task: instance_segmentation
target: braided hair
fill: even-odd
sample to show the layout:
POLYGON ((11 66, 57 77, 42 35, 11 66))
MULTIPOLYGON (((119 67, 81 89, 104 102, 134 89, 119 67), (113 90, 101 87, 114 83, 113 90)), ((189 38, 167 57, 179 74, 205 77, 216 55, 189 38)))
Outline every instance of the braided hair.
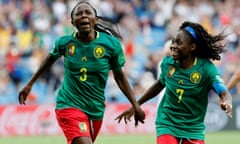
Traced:
POLYGON ((72 10, 71 13, 71 19, 73 19, 73 14, 75 10, 79 5, 84 3, 85 4, 89 5, 94 11, 95 14, 98 19, 98 23, 94 27, 96 31, 103 32, 116 37, 120 39, 121 41, 122 39, 122 37, 119 31, 118 26, 117 24, 116 24, 110 19, 106 17, 99 16, 97 15, 97 11, 89 2, 85 1, 81 1, 79 2, 78 2, 72 10))
POLYGON ((210 59, 215 60, 219 60, 221 59, 221 55, 220 54, 224 53, 227 51, 226 46, 227 45, 221 42, 228 36, 222 32, 216 35, 212 35, 208 33, 206 29, 201 25, 200 24, 187 21, 186 21, 182 23, 182 24, 179 28, 179 30, 189 31, 187 33, 191 35, 191 41, 192 43, 196 43, 196 48, 194 52, 193 51, 193 55, 197 57, 210 59))

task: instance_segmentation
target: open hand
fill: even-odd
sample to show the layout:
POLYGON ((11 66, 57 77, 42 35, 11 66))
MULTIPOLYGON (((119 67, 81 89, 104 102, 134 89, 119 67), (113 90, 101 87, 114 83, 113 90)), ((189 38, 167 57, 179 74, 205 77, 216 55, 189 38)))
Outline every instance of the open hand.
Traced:
POLYGON ((119 124, 121 122, 123 118, 125 123, 126 124, 131 121, 131 117, 133 116, 135 112, 133 108, 131 108, 123 112, 114 119, 118 121, 119 124))

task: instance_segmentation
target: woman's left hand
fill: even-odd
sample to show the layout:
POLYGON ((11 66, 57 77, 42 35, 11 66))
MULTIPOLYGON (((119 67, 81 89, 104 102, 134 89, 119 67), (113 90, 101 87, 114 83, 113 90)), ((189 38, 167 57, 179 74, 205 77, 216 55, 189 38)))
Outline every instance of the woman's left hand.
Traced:
POLYGON ((219 104, 222 110, 226 112, 229 117, 232 118, 232 101, 230 100, 225 100, 219 99, 219 104))
POLYGON ((145 113, 139 105, 135 107, 134 120, 135 118, 135 126, 138 126, 138 122, 144 123, 145 117, 145 113))

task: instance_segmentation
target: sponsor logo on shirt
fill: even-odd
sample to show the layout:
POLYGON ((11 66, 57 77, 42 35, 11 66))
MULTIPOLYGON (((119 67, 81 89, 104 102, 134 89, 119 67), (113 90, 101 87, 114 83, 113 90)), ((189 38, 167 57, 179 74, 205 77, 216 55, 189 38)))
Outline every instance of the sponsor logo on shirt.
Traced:
POLYGON ((190 78, 191 82, 192 82, 196 84, 200 82, 201 78, 201 74, 198 72, 193 72, 192 74, 191 72, 190 78))
POLYGON ((97 58, 102 58, 103 57, 105 53, 105 49, 102 47, 99 46, 95 48, 94 51, 94 56, 97 58))

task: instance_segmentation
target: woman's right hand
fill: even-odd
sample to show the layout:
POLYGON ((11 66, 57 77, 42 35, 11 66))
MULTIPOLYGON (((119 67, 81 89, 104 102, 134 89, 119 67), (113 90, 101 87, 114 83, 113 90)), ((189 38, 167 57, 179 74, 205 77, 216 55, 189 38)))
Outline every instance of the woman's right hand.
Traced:
POLYGON ((20 91, 18 96, 19 104, 21 105, 25 105, 26 103, 27 96, 28 96, 31 90, 32 86, 28 85, 27 85, 21 90, 20 91))

